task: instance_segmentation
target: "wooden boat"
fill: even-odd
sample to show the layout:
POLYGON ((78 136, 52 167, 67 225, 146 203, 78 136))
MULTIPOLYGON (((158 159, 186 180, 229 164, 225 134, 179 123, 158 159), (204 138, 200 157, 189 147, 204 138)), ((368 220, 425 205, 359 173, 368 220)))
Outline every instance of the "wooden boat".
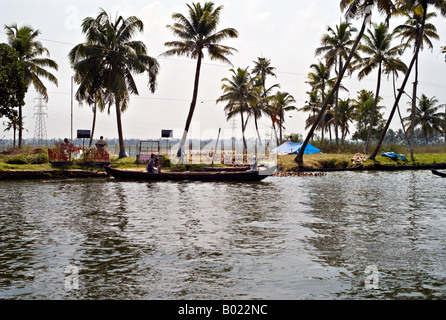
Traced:
POLYGON ((407 170, 421 170, 442 169, 446 169, 446 163, 441 163, 439 164, 418 165, 403 165, 399 166, 387 165, 376 164, 375 163, 374 168, 378 170, 390 171, 407 170))
POLYGON ((274 174, 278 167, 273 167, 266 169, 252 172, 246 171, 238 171, 230 172, 232 171, 209 172, 172 172, 150 173, 139 171, 112 169, 109 165, 105 169, 108 175, 118 179, 144 181, 223 181, 246 182, 250 182, 261 181, 274 174))
POLYGON ((435 175, 442 177, 446 177, 446 173, 440 172, 434 169, 431 169, 432 173, 435 175))

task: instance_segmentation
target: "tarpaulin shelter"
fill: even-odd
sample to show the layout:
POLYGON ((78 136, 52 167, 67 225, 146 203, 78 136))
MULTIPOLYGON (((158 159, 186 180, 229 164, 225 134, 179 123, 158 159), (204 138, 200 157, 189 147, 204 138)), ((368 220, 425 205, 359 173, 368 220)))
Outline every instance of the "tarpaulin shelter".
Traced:
MULTIPOLYGON (((272 151, 272 153, 297 154, 301 150, 302 144, 300 143, 286 142, 281 145, 272 151)), ((304 152, 304 154, 309 154, 322 153, 320 152, 322 151, 308 143, 304 152)))

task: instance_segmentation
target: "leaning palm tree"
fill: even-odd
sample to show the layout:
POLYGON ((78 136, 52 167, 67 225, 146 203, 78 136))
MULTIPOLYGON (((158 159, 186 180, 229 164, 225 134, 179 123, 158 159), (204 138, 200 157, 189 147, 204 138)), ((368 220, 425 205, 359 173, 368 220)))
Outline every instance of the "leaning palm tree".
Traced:
POLYGON ((248 68, 243 69, 239 67, 237 70, 231 69, 232 77, 222 79, 222 89, 224 94, 217 99, 217 103, 221 102, 225 102, 227 103, 224 109, 228 120, 240 114, 241 120, 244 160, 246 160, 245 156, 247 155, 247 144, 245 136, 245 132, 248 118, 244 118, 249 114, 250 105, 255 105, 258 103, 260 96, 258 89, 253 84, 248 68))
MULTIPOLYGON (((437 132, 439 133, 443 132, 444 127, 443 122, 446 113, 438 112, 439 108, 443 106, 438 105, 438 101, 435 97, 429 98, 426 95, 422 94, 418 106, 415 111, 415 126, 421 126, 421 130, 425 139, 426 144, 427 146, 429 139, 427 138, 437 132)), ((409 125, 409 129, 411 129, 412 123, 412 117, 410 116, 405 118, 409 125)), ((407 112, 411 112, 411 108, 408 108, 407 112)))
POLYGON ((227 57, 237 50, 219 43, 228 38, 238 38, 238 32, 232 28, 226 28, 217 32, 217 27, 220 21, 220 14, 223 6, 215 7, 214 3, 208 1, 203 5, 197 2, 187 6, 189 10, 189 18, 180 13, 174 13, 172 17, 175 23, 166 27, 181 40, 176 41, 166 42, 165 45, 171 49, 162 54, 164 56, 170 56, 174 55, 185 56, 197 59, 197 63, 194 86, 193 95, 182 139, 180 144, 179 153, 183 150, 196 106, 202 61, 204 57, 204 50, 206 49, 211 59, 231 64, 227 57))
MULTIPOLYGON (((32 84, 37 92, 48 102, 48 95, 46 86, 41 82, 43 77, 58 86, 57 78, 45 68, 50 68, 58 70, 58 66, 56 62, 49 58, 41 57, 45 55, 49 57, 49 50, 42 45, 37 39, 41 32, 29 26, 18 27, 17 24, 7 25, 5 27, 9 45, 19 53, 20 58, 25 64, 25 81, 29 87, 32 84)), ((18 123, 18 147, 22 147, 22 137, 23 125, 22 121, 23 117, 22 110, 22 106, 19 106, 18 123)))
MULTIPOLYGON (((404 24, 397 26, 392 33, 397 37, 401 37, 401 42, 405 44, 405 49, 415 45, 421 35, 420 31, 422 16, 421 12, 415 6, 410 8, 402 8, 401 12, 407 19, 404 24)), ((420 45, 420 50, 424 50, 425 44, 429 49, 433 50, 433 44, 431 39, 439 39, 435 25, 431 23, 427 23, 427 20, 437 16, 436 12, 431 12, 426 15, 426 22, 424 26, 424 33, 420 45)), ((413 84, 412 103, 412 115, 411 128, 412 130, 409 144, 410 146, 411 156, 412 160, 414 159, 414 155, 413 155, 415 139, 414 138, 414 127, 416 102, 419 70, 418 63, 419 65, 419 58, 417 55, 414 68, 415 76, 413 84)))
POLYGON ((368 153, 372 136, 373 126, 375 121, 374 117, 379 98, 381 86, 381 77, 383 73, 387 73, 394 71, 394 70, 403 72, 407 71, 407 67, 399 58, 403 50, 403 45, 392 46, 393 37, 385 23, 373 24, 373 30, 369 30, 363 37, 363 43, 359 45, 358 50, 362 51, 366 56, 361 58, 356 65, 353 66, 352 70, 359 70, 358 76, 360 80, 367 76, 375 69, 377 69, 377 85, 375 95, 375 103, 371 115, 368 134, 365 146, 365 153, 368 153))
POLYGON ((348 68, 366 28, 370 21, 373 7, 376 5, 379 11, 387 14, 388 18, 394 9, 393 1, 389 0, 340 0, 340 6, 342 11, 346 11, 345 15, 347 19, 363 17, 363 21, 362 26, 352 47, 350 53, 345 62, 344 68, 340 71, 336 82, 331 91, 324 101, 318 116, 304 141, 301 149, 294 160, 299 166, 303 166, 303 157, 306 147, 313 135, 316 128, 323 117, 327 108, 335 93, 338 89, 345 73, 348 68))
MULTIPOLYGON (((323 35, 321 42, 322 46, 316 49, 316 56, 325 53, 323 57, 324 57, 328 64, 334 64, 337 76, 343 68, 344 60, 346 60, 350 52, 350 47, 354 44, 354 40, 352 40, 352 34, 358 30, 348 22, 343 22, 337 25, 335 30, 330 27, 326 28, 328 33, 323 35)), ((339 91, 339 87, 336 92, 335 103, 335 113, 334 117, 335 131, 336 143, 338 143, 338 111, 339 91)))
POLYGON ((402 8, 411 8, 415 7, 418 13, 419 11, 422 17, 419 32, 420 32, 415 45, 414 50, 413 57, 410 63, 404 79, 395 102, 381 136, 375 149, 369 159, 374 160, 376 157, 381 147, 383 141, 392 121, 393 116, 398 106, 400 100, 404 92, 405 87, 409 79, 412 69, 418 58, 419 51, 421 50, 422 41, 429 7, 433 7, 439 10, 442 15, 446 18, 446 2, 443 0, 398 0, 398 5, 402 8))
MULTIPOLYGON (((86 42, 75 47, 70 53, 70 59, 75 69, 84 70, 90 66, 92 70, 99 73, 98 77, 89 77, 86 81, 86 94, 97 101, 99 92, 103 92, 108 98, 109 105, 113 102, 116 107, 117 124, 120 150, 119 155, 120 159, 126 156, 122 127, 121 114, 127 109, 131 94, 140 94, 132 74, 140 74, 147 73, 149 78, 149 86, 152 93, 156 91, 156 80, 159 70, 159 65, 156 59, 147 55, 147 50, 144 42, 132 40, 137 31, 142 32, 144 27, 141 20, 133 16, 126 19, 119 15, 114 22, 102 8, 96 18, 91 17, 85 18, 82 24, 83 31, 86 35, 86 42), (88 81, 93 81, 92 78, 99 82, 91 86, 88 81)), ((79 81, 87 74, 82 70, 79 74, 79 81)))

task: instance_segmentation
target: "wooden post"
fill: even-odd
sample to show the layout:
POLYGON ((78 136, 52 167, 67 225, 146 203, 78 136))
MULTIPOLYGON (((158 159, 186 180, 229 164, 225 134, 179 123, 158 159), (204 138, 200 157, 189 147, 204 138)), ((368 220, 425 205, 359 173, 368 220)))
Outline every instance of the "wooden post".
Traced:
POLYGON ((219 131, 216 144, 214 149, 212 163, 212 167, 214 166, 214 162, 215 156, 219 141, 221 130, 221 128, 219 128, 219 131))

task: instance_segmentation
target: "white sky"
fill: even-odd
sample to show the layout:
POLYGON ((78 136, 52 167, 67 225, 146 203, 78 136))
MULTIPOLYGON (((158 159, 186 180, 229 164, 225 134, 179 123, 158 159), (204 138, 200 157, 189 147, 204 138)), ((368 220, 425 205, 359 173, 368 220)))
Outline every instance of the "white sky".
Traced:
MULTIPOLYGON (((234 67, 253 67, 253 61, 260 57, 269 58, 276 69, 277 79, 270 78, 268 84, 280 83, 282 90, 295 96, 297 108, 303 106, 307 98, 306 92, 311 88, 305 82, 312 63, 317 63, 318 58, 313 54, 328 26, 334 27, 344 18, 339 8, 339 1, 327 0, 304 1, 300 0, 215 0, 215 5, 224 5, 219 29, 233 27, 239 31, 239 38, 223 42, 239 50, 230 59, 234 67)), ((113 15, 119 14, 126 18, 134 14, 145 23, 145 32, 137 37, 148 46, 149 55, 157 57, 166 50, 164 43, 176 39, 165 26, 172 23, 171 15, 175 12, 187 13, 186 1, 172 0, 140 0, 102 1, 94 0, 62 1, 0 0, 0 42, 7 42, 3 25, 16 23, 20 26, 27 24, 41 31, 40 41, 49 49, 51 56, 59 65, 59 71, 54 72, 59 81, 59 87, 47 82, 49 97, 46 124, 47 138, 62 138, 71 136, 71 80, 72 72, 67 55, 73 46, 84 41, 80 26, 84 17, 96 17, 101 7, 113 15)), ((149 92, 145 75, 138 78, 140 96, 132 96, 129 109, 123 116, 123 130, 125 138, 159 138, 162 129, 172 129, 176 138, 180 139, 191 101, 196 61, 181 57, 159 58, 161 69, 158 79, 158 90, 154 95, 149 92)), ((195 113, 192 136, 204 139, 215 138, 220 127, 225 135, 232 133, 232 124, 225 121, 224 104, 216 104, 216 99, 222 95, 221 78, 230 77, 230 66, 210 61, 206 56, 202 70, 197 109, 195 113)), ((439 17, 432 21, 437 27, 441 40, 434 42, 434 51, 426 50, 421 54, 419 94, 424 93, 430 97, 435 96, 442 104, 446 102, 445 60, 439 46, 445 45, 446 21, 439 17)), ((26 131, 23 138, 33 138, 36 120, 34 116, 37 94, 32 86, 27 93, 24 111, 26 131)), ((107 138, 117 138, 115 113, 113 107, 110 114, 98 114, 95 137, 102 135, 107 138)), ((86 105, 80 107, 75 100, 73 110, 73 126, 74 138, 78 129, 91 129, 92 110, 86 105)), ((343 83, 350 90, 342 96, 354 98, 360 89, 375 90, 377 77, 375 73, 359 83, 355 75, 343 83)), ((285 124, 287 133, 298 133, 306 135, 304 124, 307 114, 295 111, 289 113, 285 124)), ((382 88, 383 103, 389 111, 394 102, 392 84, 385 81, 382 88)), ((264 138, 271 133, 269 121, 259 123, 264 138)), ((4 132, 1 126, 0 138, 12 138, 12 132, 4 132)), ((396 115, 391 127, 398 130, 401 126, 396 115)), ((372 22, 381 22, 384 18, 375 13, 372 22)), ((411 54, 404 55, 404 61, 409 65, 411 54)), ((407 98, 401 104, 405 115, 407 98)), ((352 21, 359 30, 361 21, 352 21)), ((391 27, 403 22, 394 20, 391 27)), ((240 121, 237 117, 236 127, 240 129, 240 121)), ((248 127, 253 130, 254 126, 251 122, 248 127)), ((406 91, 411 92, 410 83, 406 91)), ((7 119, 3 118, 1 124, 7 119)))

